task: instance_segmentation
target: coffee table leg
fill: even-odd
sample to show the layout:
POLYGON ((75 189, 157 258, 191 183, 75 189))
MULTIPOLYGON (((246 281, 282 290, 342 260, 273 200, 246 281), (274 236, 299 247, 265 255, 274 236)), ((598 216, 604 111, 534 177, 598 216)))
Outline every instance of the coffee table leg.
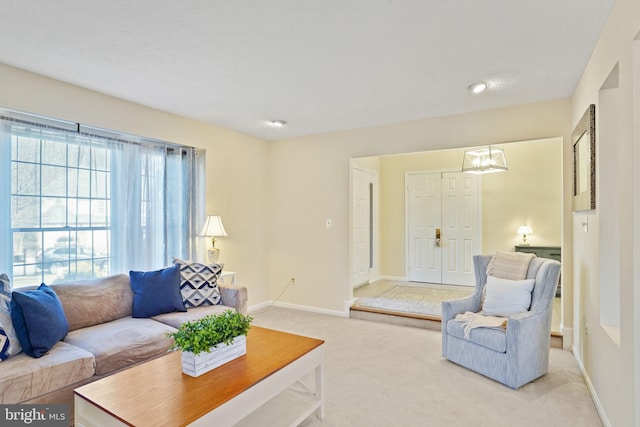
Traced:
POLYGON ((320 405, 316 412, 317 419, 324 419, 324 374, 323 363, 320 363, 315 369, 315 397, 320 401, 320 405))

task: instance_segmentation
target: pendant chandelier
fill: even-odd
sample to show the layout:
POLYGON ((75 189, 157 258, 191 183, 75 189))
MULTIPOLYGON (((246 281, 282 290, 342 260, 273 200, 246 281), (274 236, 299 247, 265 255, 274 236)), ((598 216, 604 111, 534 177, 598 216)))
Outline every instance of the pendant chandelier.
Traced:
POLYGON ((463 159, 462 172, 480 174, 507 171, 506 159, 503 150, 499 148, 494 148, 490 146, 484 146, 465 150, 463 159))

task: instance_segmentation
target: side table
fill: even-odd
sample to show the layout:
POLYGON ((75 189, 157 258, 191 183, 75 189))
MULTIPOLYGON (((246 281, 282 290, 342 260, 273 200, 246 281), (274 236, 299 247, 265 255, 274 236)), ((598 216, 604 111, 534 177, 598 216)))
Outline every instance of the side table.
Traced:
POLYGON ((229 271, 225 271, 223 270, 219 279, 221 283, 227 286, 235 287, 236 281, 236 272, 229 271))

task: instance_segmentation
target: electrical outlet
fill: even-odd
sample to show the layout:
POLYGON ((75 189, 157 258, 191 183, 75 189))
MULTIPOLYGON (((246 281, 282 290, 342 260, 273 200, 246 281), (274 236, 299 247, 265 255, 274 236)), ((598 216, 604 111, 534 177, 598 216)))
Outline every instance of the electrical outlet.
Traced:
POLYGON ((291 277, 290 281, 291 285, 295 285, 295 277, 291 277))

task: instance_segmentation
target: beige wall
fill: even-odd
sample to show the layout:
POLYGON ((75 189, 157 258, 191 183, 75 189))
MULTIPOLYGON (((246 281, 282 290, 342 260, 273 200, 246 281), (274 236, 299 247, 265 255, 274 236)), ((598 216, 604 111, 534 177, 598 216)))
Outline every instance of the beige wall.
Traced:
POLYGON ((197 122, 97 93, 0 64, 0 107, 9 108, 123 132, 207 149, 207 212, 221 215, 229 236, 218 240, 217 244, 222 250, 221 260, 225 262, 225 269, 238 272, 237 281, 248 287, 250 303, 257 303, 269 299, 267 271, 268 217, 265 213, 268 205, 268 143, 245 135, 197 122))
POLYGON ((597 183, 596 210, 573 214, 574 245, 574 351, 585 370, 596 397, 598 408, 609 425, 618 426, 640 425, 640 322, 636 313, 640 313, 640 231, 637 211, 640 207, 640 134, 640 41, 633 42, 640 30, 640 3, 636 0, 617 0, 612 12, 572 99, 571 110, 571 122, 574 126, 591 103, 596 104, 597 183), (619 325, 606 325, 602 294, 619 291, 617 302, 619 325), (601 86, 618 64, 619 76, 615 92, 600 92, 601 86), (617 112, 612 115, 610 102, 613 98, 617 112), (634 49, 637 66, 634 70, 634 49), (611 125, 614 129, 612 138, 611 125))
MULTIPOLYGON (((502 173, 480 175, 480 195, 482 206, 481 216, 482 224, 482 253, 493 253, 497 251, 511 251, 522 240, 516 232, 520 225, 529 224, 535 232, 527 238, 532 245, 547 245, 560 246, 562 241, 562 138, 502 144, 498 146, 505 150, 509 171, 502 173)), ((400 278, 406 277, 405 248, 405 173, 418 171, 433 172, 460 170, 464 149, 451 149, 401 155, 374 157, 380 159, 381 238, 380 247, 382 264, 381 275, 400 278)))
MULTIPOLYGON (((296 285, 288 289, 280 298, 282 302, 344 313, 345 304, 352 296, 349 281, 350 174, 350 158, 429 151, 442 149, 561 137, 566 139, 570 134, 569 100, 558 100, 549 102, 358 130, 275 141, 270 145, 270 208, 272 219, 270 239, 270 277, 272 298, 278 297, 292 276, 296 276, 296 285), (325 218, 333 218, 333 229, 324 228, 325 218)), ((570 258, 563 267, 569 269, 562 279, 570 291, 571 271, 570 258)), ((571 229, 563 228, 563 248, 571 241, 571 229)), ((571 201, 565 189, 563 204, 571 201)))
POLYGON ((532 227, 534 233, 528 236, 528 241, 531 245, 550 246, 562 246, 562 198, 563 190, 562 167, 562 138, 548 140, 500 145, 504 149, 508 164, 509 171, 505 173, 496 173, 482 176, 481 185, 483 236, 483 253, 493 253, 499 250, 513 250, 513 246, 521 242, 521 237, 516 232, 520 225, 526 224, 532 227))

